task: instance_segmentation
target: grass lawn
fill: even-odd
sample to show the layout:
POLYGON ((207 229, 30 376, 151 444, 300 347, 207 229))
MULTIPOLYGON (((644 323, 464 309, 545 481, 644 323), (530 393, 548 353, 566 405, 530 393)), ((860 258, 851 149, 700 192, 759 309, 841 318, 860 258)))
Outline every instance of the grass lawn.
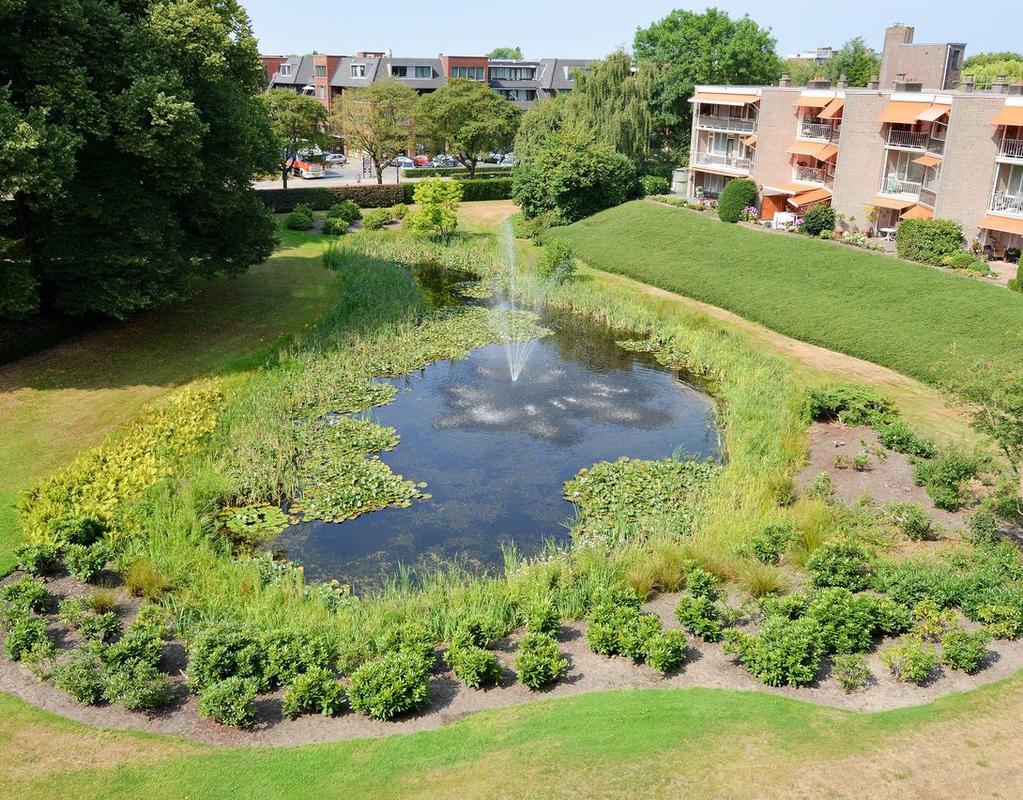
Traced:
POLYGON ((771 234, 724 223, 695 213, 641 200, 608 210, 551 234, 572 243, 580 257, 597 269, 619 274, 717 306, 800 340, 859 357, 934 384, 946 375, 953 364, 953 346, 966 358, 987 358, 1013 365, 1023 357, 1023 297, 995 286, 829 242, 771 234))
POLYGON ((705 689, 645 690, 593 694, 478 714, 438 730, 410 735, 285 749, 249 748, 218 749, 160 737, 94 729, 47 714, 6 696, 0 696, 0 783, 17 797, 113 798, 250 797, 298 798, 315 797, 544 797, 862 797, 866 785, 872 797, 1015 796, 1023 775, 1015 757, 1012 730, 1019 731, 1023 681, 1017 678, 925 706, 872 715, 838 711, 766 694, 705 689))
POLYGON ((81 449, 98 443, 105 435, 136 414, 144 404, 200 376, 244 369, 261 362, 279 340, 313 322, 333 302, 336 293, 337 276, 323 268, 321 238, 287 233, 283 247, 267 261, 237 278, 210 283, 195 298, 165 311, 142 315, 127 323, 77 338, 0 368, 0 575, 10 567, 11 551, 19 540, 12 506, 20 491, 66 462, 81 449))

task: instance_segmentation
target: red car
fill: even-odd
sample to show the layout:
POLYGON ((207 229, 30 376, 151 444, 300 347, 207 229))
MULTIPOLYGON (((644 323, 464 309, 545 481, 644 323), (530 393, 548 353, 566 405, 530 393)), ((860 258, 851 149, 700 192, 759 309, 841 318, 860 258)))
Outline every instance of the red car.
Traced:
POLYGON ((412 159, 415 164, 415 166, 420 167, 426 166, 430 164, 430 160, 429 156, 425 155, 415 155, 412 159))

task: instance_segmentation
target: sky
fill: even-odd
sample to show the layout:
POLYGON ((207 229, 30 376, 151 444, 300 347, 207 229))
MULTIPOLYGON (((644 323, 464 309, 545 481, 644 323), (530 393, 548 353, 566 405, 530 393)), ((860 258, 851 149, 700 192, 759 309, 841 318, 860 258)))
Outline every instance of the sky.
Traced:
POLYGON ((623 46, 630 49, 636 27, 647 26, 677 7, 700 11, 712 3, 735 17, 748 13, 760 25, 772 28, 782 55, 823 45, 839 46, 853 36, 863 36, 869 45, 880 51, 884 27, 898 21, 916 28, 916 42, 967 42, 967 54, 996 50, 1019 50, 1019 24, 1008 24, 1016 0, 973 0, 965 4, 958 0, 856 0, 852 3, 829 0, 805 0, 758 3, 722 0, 700 3, 641 0, 611 3, 580 0, 516 0, 506 3, 488 1, 449 5, 398 0, 343 5, 335 0, 306 0, 297 6, 278 0, 240 0, 248 11, 264 54, 298 54, 316 51, 333 54, 352 54, 359 50, 391 50, 395 55, 432 56, 442 53, 466 55, 484 54, 496 46, 520 46, 526 57, 599 57, 623 46))

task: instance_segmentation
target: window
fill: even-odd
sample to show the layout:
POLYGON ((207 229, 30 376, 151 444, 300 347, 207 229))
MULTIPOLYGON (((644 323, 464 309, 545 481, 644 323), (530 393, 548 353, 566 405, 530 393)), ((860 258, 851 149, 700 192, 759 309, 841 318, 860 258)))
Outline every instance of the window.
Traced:
POLYGON ((393 77, 402 78, 407 77, 407 66, 401 65, 391 65, 390 69, 390 73, 393 77))
POLYGON ((280 65, 279 72, 280 76, 284 77, 292 75, 292 64, 285 63, 280 65))
POLYGON ((500 89, 496 90, 507 100, 516 101, 531 101, 536 99, 536 94, 535 90, 529 89, 500 89))
POLYGON ((490 78, 500 80, 530 80, 534 79, 535 73, 535 68, 529 67, 490 67, 490 78))
POLYGON ((327 69, 325 65, 315 65, 315 74, 317 78, 327 78, 327 69))
POLYGON ((414 69, 414 77, 418 79, 428 79, 433 77, 433 69, 429 66, 416 66, 414 69))
POLYGON ((317 90, 317 96, 321 99, 325 97, 325 92, 324 87, 318 85, 317 90))
POLYGON ((952 70, 958 70, 960 66, 961 51, 957 49, 951 51, 949 68, 952 70))
POLYGON ((365 78, 366 74, 366 64, 351 64, 351 78, 365 78))
POLYGON ((456 66, 451 69, 451 77, 456 78, 465 78, 470 80, 481 81, 485 79, 484 75, 485 71, 484 67, 460 67, 456 66))

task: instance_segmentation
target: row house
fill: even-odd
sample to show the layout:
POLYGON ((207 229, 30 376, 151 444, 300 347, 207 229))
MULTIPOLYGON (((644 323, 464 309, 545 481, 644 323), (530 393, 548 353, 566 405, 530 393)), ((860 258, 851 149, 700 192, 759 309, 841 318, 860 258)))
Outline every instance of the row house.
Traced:
POLYGON ((765 220, 780 212, 799 213, 818 203, 830 203, 847 223, 889 234, 906 218, 950 218, 959 221, 968 240, 975 238, 998 256, 1008 248, 1023 247, 1023 86, 997 81, 992 89, 978 92, 970 76, 959 75, 965 45, 913 45, 911 28, 899 25, 886 32, 881 74, 893 72, 889 60, 912 64, 937 84, 936 89, 900 71, 888 87, 876 79, 866 88, 849 88, 842 79, 834 86, 823 80, 811 81, 806 87, 778 86, 698 86, 693 99, 693 127, 688 189, 690 197, 716 197, 728 181, 741 176, 755 181, 760 191, 759 214, 765 220))

